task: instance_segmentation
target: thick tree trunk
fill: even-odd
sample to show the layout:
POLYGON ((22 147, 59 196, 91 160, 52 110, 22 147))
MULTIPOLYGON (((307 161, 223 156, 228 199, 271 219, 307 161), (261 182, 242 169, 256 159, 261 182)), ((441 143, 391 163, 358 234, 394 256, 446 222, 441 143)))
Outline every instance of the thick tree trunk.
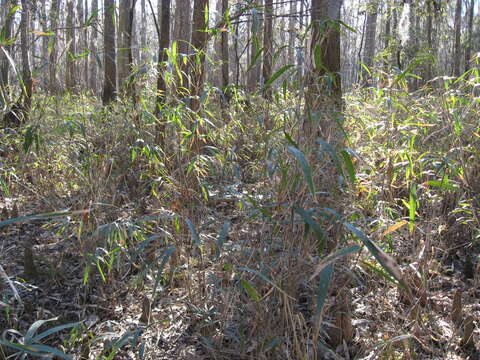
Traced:
MULTIPOLYGON (((272 75, 273 42, 273 0, 265 0, 265 18, 263 40, 263 67, 262 71, 263 79, 263 83, 269 80, 272 75)), ((269 88, 265 88, 263 94, 265 98, 271 98, 272 93, 270 86, 269 88)))
POLYGON ((118 49, 117 53, 118 75, 118 86, 122 88, 127 88, 132 62, 132 50, 131 46, 132 40, 132 24, 133 26, 132 18, 134 6, 134 0, 122 0, 119 13, 118 49))
POLYGON ((309 134, 315 134, 320 133, 319 135, 328 141, 334 140, 338 140, 337 127, 332 114, 343 110, 342 97, 342 92, 340 72, 340 33, 337 26, 327 21, 334 21, 340 19, 340 9, 343 1, 333 0, 312 0, 312 30, 311 41, 309 49, 308 73, 306 77, 307 87, 305 104, 306 104, 307 121, 304 127, 304 131, 309 134), (320 63, 316 63, 315 58, 315 50, 318 45, 320 52, 320 63), (319 116, 313 116, 314 114, 318 115, 321 113, 325 115, 326 119, 319 119, 319 116), (319 121, 319 124, 314 124, 314 121, 319 121))
POLYGON ((145 0, 141 0, 141 12, 140 33, 140 38, 141 54, 141 58, 140 60, 142 64, 146 61, 146 55, 145 57, 146 52, 147 40, 147 26, 146 5, 145 0))
POLYGON ((65 78, 66 90, 70 92, 75 92, 76 90, 75 61, 74 56, 75 58, 76 49, 74 21, 74 0, 68 0, 67 3, 66 34, 66 38, 68 50, 67 54, 66 63, 66 69, 65 78))
POLYGON ((117 72, 116 68, 115 45, 115 26, 114 22, 115 12, 115 0, 104 0, 104 72, 105 70, 104 78, 103 97, 102 95, 103 104, 106 105, 115 100, 117 95, 116 92, 116 76, 117 72))
POLYGON ((461 31, 462 9, 462 0, 457 0, 455 13, 454 30, 455 37, 454 48, 453 71, 453 76, 460 76, 460 71, 461 49, 461 31))
POLYGON ((22 76, 24 89, 23 90, 23 103, 24 121, 28 120, 29 111, 30 113, 33 91, 33 81, 30 66, 29 42, 30 10, 29 0, 21 0, 22 9, 21 18, 21 44, 22 66, 22 76))
POLYGON ((205 78, 205 55, 207 44, 208 14, 209 9, 208 6, 208 0, 195 0, 194 3, 193 24, 191 42, 195 52, 196 52, 196 59, 191 59, 189 70, 191 82, 190 90, 191 98, 191 102, 190 107, 192 111, 197 112, 200 108, 200 96, 203 90, 205 78))

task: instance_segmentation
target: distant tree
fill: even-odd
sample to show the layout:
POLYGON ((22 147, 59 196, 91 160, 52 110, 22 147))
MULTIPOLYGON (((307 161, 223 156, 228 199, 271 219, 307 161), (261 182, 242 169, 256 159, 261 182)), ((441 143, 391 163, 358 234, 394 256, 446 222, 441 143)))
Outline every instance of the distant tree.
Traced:
POLYGON ((31 104, 33 92, 33 80, 30 65, 29 39, 30 15, 30 5, 28 0, 21 0, 22 9, 21 18, 21 29, 20 33, 21 37, 21 47, 22 65, 23 95, 23 108, 25 116, 25 119, 27 119, 31 108, 31 104))
POLYGON ((197 112, 200 108, 200 96, 203 90, 205 79, 205 53, 207 46, 208 15, 209 7, 209 0, 194 0, 193 23, 191 41, 192 45, 196 53, 195 58, 190 61, 189 72, 191 81, 190 86, 190 90, 191 100, 190 107, 192 111, 197 112))
MULTIPOLYGON (((265 82, 271 78, 272 74, 273 45, 273 23, 274 19, 273 4, 273 0, 265 0, 265 17, 263 39, 263 66, 262 70, 263 80, 265 82)), ((269 87, 264 89, 263 97, 270 98, 271 96, 271 88, 269 87)))
POLYGON ((117 89, 116 84, 116 77, 117 71, 116 67, 115 46, 115 26, 114 22, 115 12, 115 0, 104 0, 104 73, 104 80, 102 100, 105 106, 116 99, 116 93, 117 89))
POLYGON ((457 0, 455 9, 454 32, 454 47, 453 51, 454 55, 453 62, 453 76, 460 76, 460 72, 461 50, 461 29, 462 23, 461 25, 462 17, 462 0, 457 0))
POLYGON ((76 70, 75 63, 76 45, 74 19, 75 14, 74 11, 74 0, 67 0, 66 36, 66 40, 68 49, 66 56, 66 62, 65 83, 67 91, 74 92, 77 86, 76 81, 76 70))
MULTIPOLYGON (((366 11, 367 14, 365 34, 365 44, 363 56, 363 62, 366 67, 370 69, 373 65, 373 61, 375 56, 376 38, 377 15, 378 13, 378 0, 369 0, 366 11)), ((364 72, 364 79, 363 86, 371 86, 371 76, 366 72, 364 72)))

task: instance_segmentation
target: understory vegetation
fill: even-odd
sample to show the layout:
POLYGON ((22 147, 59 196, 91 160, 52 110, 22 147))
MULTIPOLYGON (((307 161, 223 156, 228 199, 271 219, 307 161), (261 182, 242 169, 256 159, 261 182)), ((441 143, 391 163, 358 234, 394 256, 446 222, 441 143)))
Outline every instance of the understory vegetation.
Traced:
POLYGON ((105 107, 88 94, 57 97, 35 95, 29 122, 18 128, 0 130, 0 206, 3 210, 0 226, 0 262, 1 268, 0 329, 5 329, 0 344, 0 357, 51 354, 63 358, 148 359, 398 359, 474 358, 479 334, 475 327, 480 314, 479 261, 480 142, 478 74, 474 70, 459 79, 439 78, 413 93, 407 92, 400 76, 387 88, 354 89, 344 95, 345 111, 338 123, 347 141, 338 152, 329 144, 335 139, 323 139, 304 132, 303 88, 278 91, 270 101, 233 89, 231 102, 226 107, 211 88, 203 100, 203 111, 194 114, 182 101, 167 102, 159 112, 167 130, 163 146, 158 145, 158 119, 153 113, 154 95, 146 85, 137 104, 119 101, 105 107))

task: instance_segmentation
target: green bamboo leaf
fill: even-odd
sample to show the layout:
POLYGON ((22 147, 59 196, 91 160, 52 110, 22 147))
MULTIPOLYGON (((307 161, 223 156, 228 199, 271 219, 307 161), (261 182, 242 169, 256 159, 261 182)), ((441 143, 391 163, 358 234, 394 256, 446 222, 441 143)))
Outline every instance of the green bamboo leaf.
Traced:
POLYGON ((325 234, 324 232, 318 224, 310 215, 308 212, 301 208, 297 207, 293 210, 301 216, 305 223, 312 227, 316 235, 317 239, 319 243, 319 250, 320 248, 322 252, 323 251, 325 244, 325 234))
POLYGON ((190 219, 186 218, 185 219, 191 233, 192 241, 193 244, 195 245, 199 245, 200 243, 200 239, 198 233, 195 228, 194 224, 192 223, 190 219))
POLYGON ((316 292, 317 301, 316 302, 316 315, 320 315, 326 299, 328 295, 328 291, 332 277, 333 273, 333 268, 334 268, 333 264, 329 264, 320 272, 319 283, 316 292))
POLYGON ((260 301, 260 297, 257 291, 246 281, 242 279, 241 278, 240 283, 249 296, 256 302, 258 302, 260 301))
POLYGON ((154 288, 153 289, 152 302, 155 301, 157 288, 159 284, 163 271, 169 259, 172 254, 176 249, 176 248, 172 246, 168 248, 167 248, 164 253, 162 257, 162 260, 156 275, 155 280, 154 288))
POLYGON ((409 199, 409 207, 408 205, 409 211, 409 221, 410 219, 409 230, 411 232, 413 232, 414 228, 414 224, 416 216, 417 205, 416 186, 415 184, 412 184, 410 188, 409 199))
POLYGON ((273 82, 281 76, 281 75, 294 66, 295 65, 290 64, 282 67, 271 76, 271 78, 266 81, 264 85, 264 88, 267 88, 272 85, 273 82))
POLYGON ((407 283, 404 281, 402 273, 398 265, 395 260, 385 253, 380 247, 367 237, 364 233, 348 222, 344 222, 343 225, 358 238, 360 239, 370 252, 380 264, 387 272, 391 276, 396 279, 399 283, 403 287, 410 293, 411 293, 410 289, 407 283))
POLYGON ((340 152, 344 160, 345 166, 346 166, 349 177, 352 184, 352 185, 355 184, 356 180, 355 168, 354 167, 352 159, 349 152, 347 150, 343 150, 340 152))
POLYGON ((219 235, 218 236, 216 250, 216 258, 219 258, 224 243, 229 232, 231 224, 231 222, 227 220, 227 221, 224 222, 222 229, 219 235))
POLYGON ((298 149, 299 148, 298 144, 294 141, 290 134, 288 134, 284 129, 284 135, 287 140, 290 144, 291 145, 298 149))
POLYGON ((303 171, 304 176, 308 186, 313 197, 314 195, 315 197, 315 188, 312 175, 312 171, 310 166, 307 161, 303 153, 297 148, 292 146, 288 146, 287 148, 295 157, 299 163, 303 171))

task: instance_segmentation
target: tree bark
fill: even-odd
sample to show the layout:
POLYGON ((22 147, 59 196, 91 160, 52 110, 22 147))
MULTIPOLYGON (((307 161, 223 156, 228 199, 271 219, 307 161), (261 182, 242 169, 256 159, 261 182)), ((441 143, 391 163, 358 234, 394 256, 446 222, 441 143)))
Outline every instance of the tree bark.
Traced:
POLYGON ((129 80, 130 72, 133 60, 132 51, 132 31, 134 8, 135 3, 134 0, 123 0, 120 7, 119 18, 118 49, 117 53, 118 71, 118 86, 125 89, 129 86, 129 80))
POLYGON ((117 71, 116 68, 115 45, 115 26, 114 22, 115 12, 115 0, 104 0, 104 72, 105 70, 104 78, 103 97, 102 95, 103 104, 106 105, 115 100, 117 95, 116 78, 117 71))
MULTIPOLYGON (((262 20, 258 11, 263 5, 263 0, 256 0, 256 7, 252 11, 252 17, 250 25, 250 37, 251 41, 250 48, 249 69, 247 76, 247 87, 250 93, 254 93, 257 88, 260 81, 261 69, 262 69, 261 64, 262 64, 261 57, 259 53, 262 48, 262 37, 263 39, 262 20)), ((238 40, 234 39, 235 43, 237 44, 238 40)))
MULTIPOLYGON (((262 71, 263 79, 263 84, 270 79, 272 75, 273 42, 273 0, 265 0, 265 18, 263 40, 263 67, 262 71)), ((267 87, 269 88, 264 88, 263 95, 265 98, 270 99, 272 95, 271 87, 267 87)))
POLYGON ((159 60, 158 67, 157 90, 157 117, 159 114, 160 105, 164 104, 166 96, 166 88, 167 90, 165 73, 167 70, 167 66, 168 56, 167 51, 170 45, 170 0, 163 0, 161 3, 161 14, 159 14, 159 18, 161 18, 161 23, 160 27, 161 33, 161 37, 159 43, 159 51, 158 56, 159 60))
POLYGON ((460 76, 460 71, 461 49, 461 24, 462 16, 461 18, 462 12, 462 0, 457 0, 456 5, 455 13, 454 30, 455 37, 454 48, 453 71, 453 76, 460 76))
POLYGON ((294 64, 295 62, 295 50, 296 36, 295 23, 295 19, 297 8, 297 1, 291 1, 290 4, 290 9, 289 11, 290 13, 288 29, 289 34, 288 55, 288 64, 294 64))

